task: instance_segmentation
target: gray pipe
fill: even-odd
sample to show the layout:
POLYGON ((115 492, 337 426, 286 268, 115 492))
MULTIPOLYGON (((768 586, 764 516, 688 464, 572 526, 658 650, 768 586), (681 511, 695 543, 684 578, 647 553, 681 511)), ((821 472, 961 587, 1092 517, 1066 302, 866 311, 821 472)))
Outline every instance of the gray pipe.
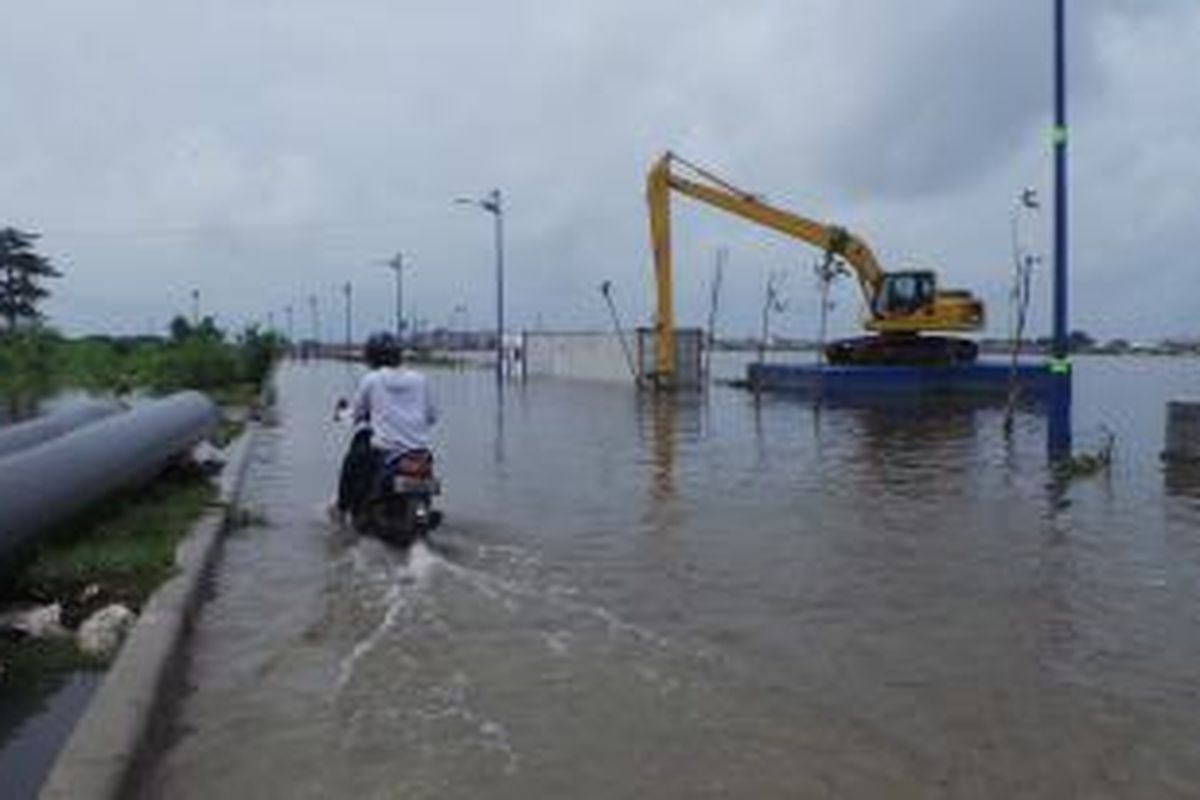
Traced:
POLYGON ((112 415, 125 409, 122 404, 114 400, 88 400, 34 419, 0 428, 0 458, 48 441, 92 422, 112 415))
POLYGON ((184 392, 136 407, 128 412, 97 421, 38 446, 0 458, 0 562, 8 558, 15 550, 70 518, 117 489, 126 488, 150 477, 172 458, 214 432, 219 414, 213 403, 199 392, 184 392))

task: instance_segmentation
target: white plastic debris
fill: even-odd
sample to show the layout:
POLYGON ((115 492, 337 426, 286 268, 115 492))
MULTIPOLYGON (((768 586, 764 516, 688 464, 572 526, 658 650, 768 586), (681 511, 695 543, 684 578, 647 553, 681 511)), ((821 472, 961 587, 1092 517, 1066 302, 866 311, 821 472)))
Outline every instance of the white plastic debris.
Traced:
POLYGON ((4 627, 21 633, 32 638, 41 639, 68 635, 61 622, 61 606, 58 602, 52 604, 14 612, 4 620, 4 627))
POLYGON ((112 604, 94 612, 79 628, 77 634, 77 642, 81 650, 90 655, 97 656, 105 656, 114 652, 128 631, 136 620, 136 614, 121 604, 112 604))

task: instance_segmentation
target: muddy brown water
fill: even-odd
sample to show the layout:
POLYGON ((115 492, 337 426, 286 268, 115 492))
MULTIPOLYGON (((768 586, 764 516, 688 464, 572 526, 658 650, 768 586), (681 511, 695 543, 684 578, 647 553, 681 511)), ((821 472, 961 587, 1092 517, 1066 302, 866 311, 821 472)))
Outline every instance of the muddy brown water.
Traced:
POLYGON ((152 783, 156 797, 361 798, 965 798, 1195 798, 1200 786, 1200 491, 1165 479, 1159 460, 1164 400, 1197 388, 1193 363, 1081 360, 1077 381, 1077 445, 1101 422, 1118 434, 1113 472, 1061 486, 1046 473, 1044 420, 1024 412, 1006 440, 999 410, 958 405, 830 408, 716 388, 706 400, 664 402, 600 384, 536 381, 498 396, 488 373, 432 372, 445 417, 437 438, 447 520, 432 546, 404 555, 334 530, 321 516, 347 431, 330 421, 334 400, 355 381, 344 364, 292 365, 280 374, 280 424, 261 436, 249 473, 247 502, 264 523, 233 534, 201 623, 175 736, 152 783))

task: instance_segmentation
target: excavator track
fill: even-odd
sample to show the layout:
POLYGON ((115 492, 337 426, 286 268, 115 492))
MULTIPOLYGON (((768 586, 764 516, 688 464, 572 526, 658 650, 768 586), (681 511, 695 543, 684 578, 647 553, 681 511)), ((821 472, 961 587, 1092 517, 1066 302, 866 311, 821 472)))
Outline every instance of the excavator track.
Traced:
POLYGON ((950 337, 921 335, 870 335, 840 340, 830 343, 825 350, 827 364, 843 366, 896 366, 941 367, 974 364, 978 354, 978 346, 974 341, 950 337))

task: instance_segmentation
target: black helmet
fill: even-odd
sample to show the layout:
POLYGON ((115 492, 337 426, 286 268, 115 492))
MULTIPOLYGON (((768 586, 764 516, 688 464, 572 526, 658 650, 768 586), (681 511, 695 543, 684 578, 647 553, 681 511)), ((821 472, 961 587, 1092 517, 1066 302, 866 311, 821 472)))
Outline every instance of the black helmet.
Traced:
POLYGON ((386 332, 380 332, 371 335, 366 341, 364 351, 365 360, 370 369, 375 369, 386 366, 395 366, 399 364, 401 355, 400 347, 394 335, 386 332))

